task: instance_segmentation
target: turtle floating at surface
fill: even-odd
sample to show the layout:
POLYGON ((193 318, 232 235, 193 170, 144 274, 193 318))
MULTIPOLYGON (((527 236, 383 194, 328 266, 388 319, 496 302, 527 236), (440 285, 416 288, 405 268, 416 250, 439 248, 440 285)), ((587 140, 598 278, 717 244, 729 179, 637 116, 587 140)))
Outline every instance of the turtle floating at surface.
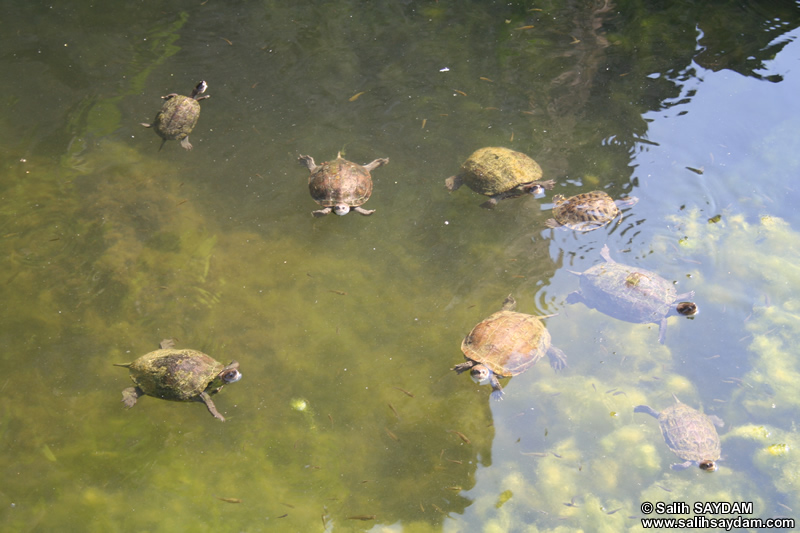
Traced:
POLYGON ((379 158, 365 165, 359 165, 344 159, 339 152, 336 159, 317 165, 312 157, 307 155, 299 155, 298 160, 310 170, 308 182, 309 189, 312 199, 324 208, 312 212, 312 216, 319 217, 324 216, 332 212, 341 216, 348 214, 351 210, 366 216, 371 215, 375 210, 368 210, 361 207, 371 196, 373 185, 370 172, 374 169, 389 163, 389 158, 379 158))
POLYGON ((163 140, 159 148, 160 152, 167 140, 179 140, 184 149, 191 150, 192 146, 188 137, 199 120, 200 108, 199 101, 210 97, 210 95, 202 95, 206 90, 208 86, 205 81, 200 81, 189 96, 185 96, 172 93, 161 97, 165 101, 152 124, 141 123, 141 125, 153 129, 163 140))
POLYGON ((587 193, 583 193, 567 198, 559 194, 554 195, 552 199, 554 205, 552 210, 554 218, 548 219, 545 224, 551 228, 561 228, 584 232, 595 230, 605 226, 621 215, 620 207, 635 205, 639 199, 635 197, 630 197, 614 200, 606 193, 602 191, 592 191, 587 193))
POLYGON ((543 173, 538 163, 526 154, 502 147, 487 147, 476 150, 461 166, 459 174, 452 176, 445 181, 446 188, 453 192, 465 184, 474 191, 489 197, 490 199, 480 205, 485 208, 494 208, 500 200, 518 197, 524 194, 540 194, 546 189, 552 189, 555 183, 553 180, 541 181, 543 173))
POLYGON ((240 380, 242 376, 238 369, 240 364, 236 360, 225 366, 204 353, 189 349, 175 349, 173 340, 164 340, 160 344, 161 349, 148 353, 128 364, 114 364, 129 369, 131 379, 135 386, 122 390, 123 402, 129 408, 135 405, 139 397, 146 395, 167 400, 184 402, 195 401, 203 402, 214 417, 222 421, 226 420, 217 410, 210 396, 219 392, 225 384, 233 383, 240 380))
POLYGON ((697 312, 697 306, 692 302, 679 300, 694 298, 694 290, 678 295, 672 283, 655 273, 650 271, 618 263, 611 258, 608 246, 604 245, 600 253, 605 262, 594 266, 584 272, 572 272, 580 277, 580 290, 567 295, 567 303, 581 302, 614 318, 634 323, 655 323, 659 325, 659 342, 664 344, 668 316, 675 313, 693 317, 697 312))
POLYGON ((502 309, 477 324, 462 342, 461 348, 466 361, 451 368, 459 374, 468 370, 474 381, 482 384, 488 382, 493 390, 491 397, 496 400, 501 400, 504 393, 497 377, 507 377, 519 375, 547 354, 554 371, 566 367, 566 355, 559 349, 551 345, 551 336, 541 321, 539 317, 514 311, 517 302, 510 294, 504 301, 502 309))

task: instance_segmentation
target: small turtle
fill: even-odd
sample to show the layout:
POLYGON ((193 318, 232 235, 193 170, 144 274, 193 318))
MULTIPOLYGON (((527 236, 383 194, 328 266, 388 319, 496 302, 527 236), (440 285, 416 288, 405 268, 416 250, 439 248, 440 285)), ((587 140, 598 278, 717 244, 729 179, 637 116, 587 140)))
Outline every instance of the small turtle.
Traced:
POLYGON ((338 215, 346 215, 351 209, 363 215, 371 215, 375 210, 368 210, 360 207, 370 198, 373 186, 370 172, 376 168, 389 163, 389 158, 380 158, 362 166, 343 159, 340 152, 335 160, 316 165, 313 158, 307 155, 300 155, 298 160, 308 168, 310 172, 308 183, 311 196, 323 209, 311 212, 316 217, 325 216, 332 211, 338 215))
POLYGON ((197 123, 201 109, 198 102, 203 99, 209 98, 210 95, 201 96, 207 89, 206 81, 200 81, 189 97, 172 93, 162 97, 165 101, 152 124, 140 123, 147 128, 153 127, 155 132, 163 139, 158 151, 162 149, 167 140, 180 140, 183 148, 190 151, 192 147, 188 137, 197 123))
POLYGON ((130 376, 135 385, 122 391, 123 401, 128 408, 133 407, 140 396, 147 395, 171 401, 200 401, 205 403, 210 413, 221 421, 225 420, 215 407, 210 395, 216 394, 225 384, 237 382, 242 376, 238 369, 239 363, 235 361, 225 366, 202 352, 188 349, 175 349, 173 340, 165 340, 160 344, 161 348, 142 356, 131 363, 114 365, 130 368, 130 376))
POLYGON ((525 154, 502 147, 485 147, 477 150, 463 163, 458 174, 447 179, 445 185, 448 190, 455 191, 464 183, 474 191, 490 197, 481 207, 492 208, 501 200, 520 196, 527 193, 540 195, 546 189, 552 189, 556 183, 552 180, 540 181, 543 173, 538 163, 525 154))
POLYGON ((599 191, 586 192, 567 198, 559 194, 553 196, 553 217, 545 222, 548 227, 553 228, 563 227, 583 232, 591 231, 605 226, 621 214, 619 207, 630 206, 638 202, 638 198, 628 197, 614 201, 607 193, 599 191))
POLYGON ((706 415, 680 402, 677 397, 673 394, 676 403, 659 413, 646 405, 640 405, 634 408, 634 412, 645 413, 658 419, 662 435, 670 450, 686 462, 670 465, 673 470, 685 469, 695 463, 703 470, 710 472, 717 470, 716 462, 720 457, 720 439, 715 426, 721 427, 725 424, 719 417, 706 415))
POLYGON ((582 302, 588 306, 615 318, 634 323, 659 323, 659 342, 664 344, 667 324, 667 317, 679 308, 682 314, 689 316, 697 314, 697 306, 691 302, 677 302, 694 296, 694 291, 678 294, 672 283, 655 273, 650 271, 618 263, 611 258, 608 246, 604 245, 600 255, 606 262, 594 266, 582 273, 571 272, 580 276, 580 290, 567 295, 567 303, 582 302))
POLYGON ((491 395, 493 399, 500 400, 504 394, 498 378, 519 375, 547 354, 554 370, 559 370, 566 366, 566 355, 559 349, 551 345, 551 337, 540 319, 551 315, 541 317, 515 312, 516 302, 510 294, 504 301, 502 309, 476 325, 463 341, 461 348, 467 361, 452 368, 459 374, 469 369, 474 381, 482 384, 488 381, 493 390, 491 395))

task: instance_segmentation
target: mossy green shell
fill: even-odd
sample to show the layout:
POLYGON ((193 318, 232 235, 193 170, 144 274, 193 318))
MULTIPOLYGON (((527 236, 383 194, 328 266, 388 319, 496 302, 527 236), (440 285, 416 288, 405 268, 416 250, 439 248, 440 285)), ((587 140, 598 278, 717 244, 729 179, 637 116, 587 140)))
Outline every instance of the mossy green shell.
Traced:
POLYGON ((519 185, 532 182, 541 179, 543 173, 538 163, 525 154, 502 147, 486 147, 476 151, 462 164, 459 175, 467 186, 476 192, 489 196, 493 196, 511 190, 519 185))
POLYGON ((534 364, 546 354, 551 344, 551 337, 542 322, 537 317, 508 310, 502 310, 493 314, 475 326, 462 343, 462 351, 467 358, 484 365, 497 375, 503 377, 518 375, 534 364))
POLYGON ((198 101, 191 97, 179 95, 175 95, 167 99, 158 113, 153 123, 156 133, 165 140, 181 140, 185 138, 190 134, 197 123, 201 109, 198 101))
POLYGON ((132 362, 129 367, 131 380, 148 395, 172 401, 189 401, 193 399, 208 387, 225 367, 220 363, 204 353, 189 349, 161 349, 146 354, 132 362))

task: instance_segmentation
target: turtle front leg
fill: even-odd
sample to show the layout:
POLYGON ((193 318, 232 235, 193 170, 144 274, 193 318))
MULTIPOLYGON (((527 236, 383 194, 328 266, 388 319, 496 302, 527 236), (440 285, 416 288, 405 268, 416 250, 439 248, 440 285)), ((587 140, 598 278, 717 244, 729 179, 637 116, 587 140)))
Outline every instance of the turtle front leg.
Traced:
POLYGON ((374 209, 370 210, 365 209, 359 206, 358 206, 351 208, 356 212, 357 212, 362 215, 367 216, 368 216, 375 212, 375 210, 374 209))
POLYGON ((502 400, 504 393, 501 386, 496 374, 492 373, 489 379, 489 383, 494 391, 491 394, 491 398, 496 401, 502 400))
POLYGON ((665 339, 667 326, 667 317, 663 317, 659 324, 659 341, 660 345, 665 343, 665 339))
POLYGON ((366 170, 371 172, 374 169, 389 163, 389 158, 379 158, 363 166, 366 170))
POLYGON ((560 349, 552 346, 548 349, 547 354, 552 368, 557 371, 562 369, 567 366, 567 358, 565 353, 560 349))
POLYGON ((317 167, 314 160, 312 156, 306 155, 301 155, 298 157, 298 161, 305 165, 309 169, 312 173, 317 167))
POLYGON ((311 212, 313 216, 318 218, 327 215, 332 212, 332 207, 326 207, 326 208, 314 211, 311 212))
POLYGON ((138 387, 130 387, 122 390, 122 402, 129 408, 133 407, 137 403, 138 397, 145 395, 144 391, 138 387))
POLYGON ((469 370, 476 364, 475 361, 469 360, 465 362, 457 365, 452 368, 452 370, 456 371, 458 375, 459 374, 469 370))
POLYGON ((445 188, 449 191, 454 191, 460 188, 463 184, 463 177, 460 175, 455 175, 450 177, 445 180, 445 188))
POLYGON ((226 420, 217 410, 209 394, 204 391, 199 394, 196 401, 201 401, 205 403, 210 413, 216 418, 223 422, 226 420))
POLYGON ((189 137, 187 136, 180 143, 183 148, 188 151, 193 149, 193 147, 189 140, 189 137))

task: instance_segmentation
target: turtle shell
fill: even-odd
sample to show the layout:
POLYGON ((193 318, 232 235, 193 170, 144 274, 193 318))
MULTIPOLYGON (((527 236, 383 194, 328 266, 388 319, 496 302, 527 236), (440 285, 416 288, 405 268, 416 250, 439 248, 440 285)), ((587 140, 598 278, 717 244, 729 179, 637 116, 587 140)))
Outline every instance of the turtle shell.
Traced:
POLYGON ((542 170, 538 163, 525 154, 503 147, 485 147, 477 150, 462 164, 459 175, 472 190, 487 196, 492 196, 506 192, 520 185, 540 180, 543 174, 542 170))
POLYGON ((586 232, 604 227, 621 214, 617 204, 607 193, 600 191, 593 191, 566 198, 560 194, 552 196, 554 204, 553 211, 554 220, 548 220, 547 224, 551 227, 565 226, 570 229, 586 232))
POLYGON ((161 349, 146 354, 132 362, 128 367, 132 381, 147 395, 173 401, 191 401, 212 384, 225 366, 204 353, 189 349, 161 349))
POLYGON ((664 333, 666 326, 666 318, 675 309, 677 300, 694 297, 694 291, 678 295, 672 283, 655 273, 647 270, 617 263, 611 258, 607 245, 602 248, 601 255, 606 262, 594 266, 582 273, 574 273, 580 276, 580 291, 569 296, 567 302, 583 301, 586 305, 615 318, 634 323, 656 323, 660 325, 660 342, 664 343, 664 333))
POLYGON ((339 205, 346 205, 352 207, 361 206, 370 198, 373 187, 372 179, 370 173, 364 166, 353 163, 338 156, 335 160, 322 163, 310 174, 308 183, 311 196, 320 206, 329 207, 339 205))
POLYGON ((475 326, 462 342, 461 348, 466 358, 484 365, 495 374, 502 377, 514 376, 522 373, 545 355, 551 344, 551 337, 540 319, 534 316, 504 309, 493 314, 475 326))
POLYGON ((170 95, 162 106, 153 123, 153 127, 158 135, 165 140, 182 140, 190 134, 197 123, 201 109, 198 101, 192 97, 180 95, 170 95))
MULTIPOLYGON (((649 406, 638 406, 634 411, 647 413, 657 417, 663 437, 667 445, 673 453, 682 459, 690 463, 697 463, 705 470, 716 470, 715 462, 720 458, 721 450, 720 439, 713 420, 707 415, 680 402, 676 399, 676 403, 659 413, 655 413, 649 406)), ((689 466, 685 464, 678 467, 689 466)), ((721 424, 721 420, 716 423, 721 424)))

